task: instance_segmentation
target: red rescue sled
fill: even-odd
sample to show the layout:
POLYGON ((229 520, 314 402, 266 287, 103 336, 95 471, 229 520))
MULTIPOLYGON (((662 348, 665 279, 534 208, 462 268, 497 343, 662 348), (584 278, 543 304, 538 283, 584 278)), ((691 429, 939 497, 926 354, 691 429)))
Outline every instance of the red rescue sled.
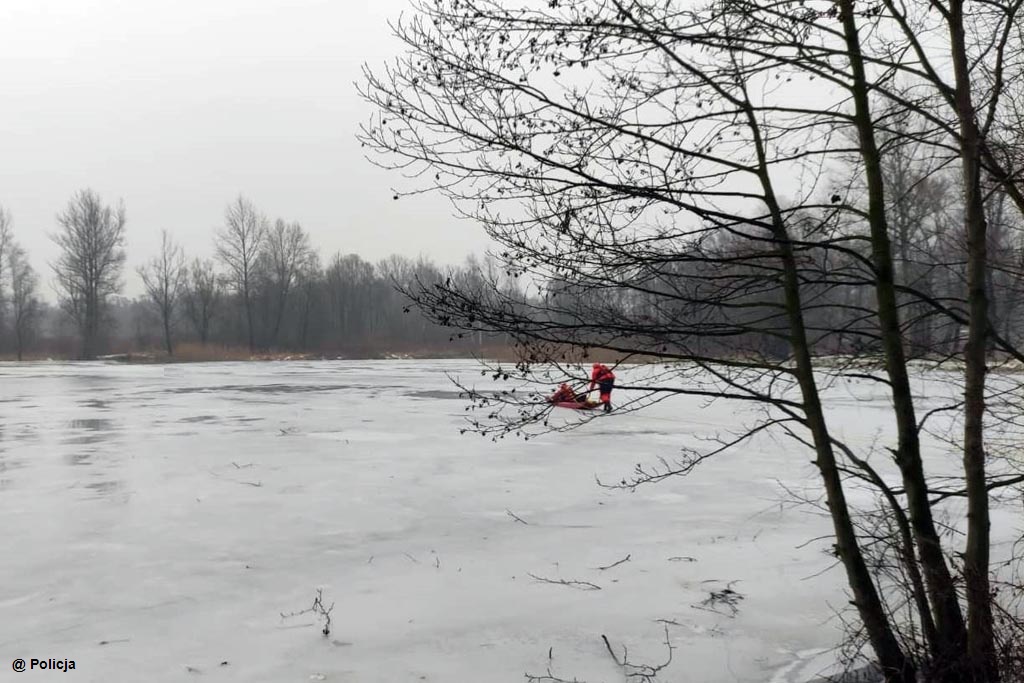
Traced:
POLYGON ((601 402, 586 401, 588 402, 559 401, 551 404, 556 407, 579 410, 592 410, 601 406, 601 402))

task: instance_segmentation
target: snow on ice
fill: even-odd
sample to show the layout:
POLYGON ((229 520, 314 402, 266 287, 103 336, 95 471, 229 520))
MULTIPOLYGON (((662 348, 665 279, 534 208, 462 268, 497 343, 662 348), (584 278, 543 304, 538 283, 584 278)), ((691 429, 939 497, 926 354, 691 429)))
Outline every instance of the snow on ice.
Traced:
MULTIPOLYGON (((600 636, 637 663, 663 662, 665 629, 675 650, 663 680, 791 683, 813 679, 831 663, 842 632, 836 613, 847 608, 842 576, 828 552, 829 521, 813 510, 790 504, 789 491, 816 486, 809 454, 783 439, 761 438, 701 466, 692 475, 627 492, 602 489, 594 480, 618 481, 638 463, 673 455, 681 444, 733 429, 747 417, 737 405, 686 398, 667 400, 642 412, 601 415, 575 431, 498 442, 459 433, 467 414, 446 373, 481 380, 473 362, 384 361, 255 363, 148 366, 50 363, 0 366, 0 506, 4 545, 0 560, 0 656, 76 661, 76 681, 232 681, 489 682, 522 681, 526 672, 594 682, 622 679, 600 636), (308 611, 319 589, 332 618, 329 636, 322 636, 323 614, 308 611), (705 604, 710 594, 728 588, 736 593, 734 606, 705 604)), ((847 440, 866 445, 887 430, 884 398, 849 400, 833 390, 847 440)), ((563 410, 554 420, 580 419, 563 410)))

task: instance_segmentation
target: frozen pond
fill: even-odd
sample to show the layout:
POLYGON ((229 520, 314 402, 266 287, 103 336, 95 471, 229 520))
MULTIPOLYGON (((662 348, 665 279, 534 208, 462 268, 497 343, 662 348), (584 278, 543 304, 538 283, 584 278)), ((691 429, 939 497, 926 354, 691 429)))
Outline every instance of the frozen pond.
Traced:
MULTIPOLYGON (((0 506, 4 550, 0 557, 0 678, 7 680, 14 657, 75 659, 74 681, 407 681, 470 682, 522 681, 526 672, 597 682, 623 679, 600 638, 629 647, 629 660, 656 664, 664 657, 664 622, 676 651, 664 680, 765 682, 811 678, 796 658, 837 643, 840 628, 832 612, 845 604, 840 571, 828 571, 827 542, 798 547, 829 530, 828 520, 786 504, 778 480, 796 488, 815 476, 806 456, 768 439, 700 467, 693 475, 626 493, 598 488, 594 475, 616 482, 638 463, 673 454, 682 441, 736 426, 736 406, 682 398, 661 403, 642 413, 601 416, 575 432, 496 442, 458 433, 466 414, 444 373, 480 378, 473 362, 393 361, 139 366, 52 363, 0 366, 0 506), (705 597, 729 584, 742 596, 737 615, 698 609, 705 597), (280 616, 309 607, 319 587, 333 608, 331 636, 324 638, 316 615, 280 616), (601 590, 539 582, 529 576, 590 583, 601 590)), ((846 407, 855 418, 874 410, 866 403, 846 407)), ((66 674, 29 674, 33 681, 66 674)))

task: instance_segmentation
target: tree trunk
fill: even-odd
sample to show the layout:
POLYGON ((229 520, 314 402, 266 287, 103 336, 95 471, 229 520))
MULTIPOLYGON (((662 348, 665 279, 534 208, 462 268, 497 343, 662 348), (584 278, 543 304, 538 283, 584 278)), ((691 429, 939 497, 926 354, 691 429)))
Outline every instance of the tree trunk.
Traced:
POLYGON ((304 351, 308 351, 308 334, 310 318, 310 314, 312 306, 312 294, 307 289, 303 310, 300 338, 300 348, 304 351))
POLYGON ((256 348, 254 334, 252 302, 249 295, 248 289, 246 289, 245 296, 245 308, 247 331, 249 352, 254 353, 256 348))
POLYGON ((896 457, 906 493, 909 514, 932 607, 941 652, 935 653, 936 665, 947 681, 962 681, 960 662, 966 642, 966 631, 954 584, 933 519, 921 457, 916 418, 901 334, 895 289, 893 262, 887 224, 881 158, 875 142, 866 78, 856 22, 854 0, 840 0, 840 10, 848 56, 854 77, 852 92, 855 108, 855 120, 868 188, 869 208, 868 215, 872 248, 872 259, 875 269, 878 318, 892 395, 898 434, 896 457))
POLYGON ((168 355, 169 356, 173 356, 173 352, 171 331, 169 317, 166 313, 164 316, 163 325, 165 345, 168 355))
POLYGON ((960 145, 965 201, 965 227, 967 238, 967 291, 969 313, 968 336, 965 349, 964 434, 963 458, 968 504, 967 540, 964 556, 964 574, 968 615, 967 653, 972 679, 977 683, 994 683, 999 680, 994 641, 989 573, 990 553, 990 526, 988 493, 986 484, 984 434, 986 340, 988 332, 988 300, 986 288, 987 256, 987 224, 980 178, 980 137, 971 96, 970 70, 965 45, 962 0, 951 0, 949 22, 954 71, 956 80, 955 102, 960 126, 960 145))
POLYGON ((773 224, 773 236, 778 246, 783 267, 784 302, 790 329, 790 340, 808 428, 811 432, 817 457, 815 462, 822 477, 835 535, 838 556, 844 567, 855 604, 887 683, 913 683, 917 677, 912 661, 906 657, 893 631, 880 596, 861 550, 845 496, 840 472, 818 392, 803 313, 800 288, 800 276, 781 208, 777 202, 766 163, 766 155, 755 115, 748 104, 746 111, 759 163, 759 177, 773 224))
POLYGON ((833 524, 839 558, 843 563, 856 606, 887 683, 912 683, 917 679, 913 663, 905 656, 894 633, 858 543, 842 484, 840 475, 817 389, 800 306, 799 286, 791 246, 783 242, 783 259, 786 264, 786 304, 792 331, 793 349, 808 425, 813 435, 817 456, 816 464, 824 482, 828 505, 833 524))
POLYGON ((279 294, 279 299, 275 314, 275 320, 272 333, 271 343, 274 347, 278 344, 278 340, 280 329, 283 319, 287 302, 288 292, 288 288, 282 288, 282 290, 279 294))
POLYGON ((97 314, 95 300, 95 296, 91 291, 86 294, 82 346, 82 356, 84 360, 91 360, 95 358, 96 337, 98 325, 96 323, 97 314))

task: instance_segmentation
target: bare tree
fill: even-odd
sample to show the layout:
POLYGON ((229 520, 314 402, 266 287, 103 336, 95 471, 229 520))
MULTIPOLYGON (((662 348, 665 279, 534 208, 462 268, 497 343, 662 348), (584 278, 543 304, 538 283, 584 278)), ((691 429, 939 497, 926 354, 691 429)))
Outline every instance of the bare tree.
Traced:
POLYGON ((85 359, 95 358, 99 349, 102 322, 110 296, 119 292, 122 285, 120 278, 125 258, 124 246, 126 217, 123 205, 116 208, 104 205, 98 194, 87 188, 75 194, 57 218, 61 229, 51 237, 62 252, 53 267, 62 308, 75 322, 81 338, 81 357, 85 359))
POLYGON ((325 272, 328 303, 332 325, 336 334, 351 342, 373 332, 373 320, 374 308, 382 308, 374 305, 375 280, 382 269, 375 270, 372 265, 354 254, 343 255, 339 253, 334 255, 325 272))
POLYGON ((4 329, 6 320, 7 304, 7 294, 5 288, 5 274, 4 270, 7 265, 7 261, 6 256, 12 247, 13 238, 11 233, 12 227, 12 221, 10 213, 0 204, 0 343, 3 342, 4 329))
POLYGON ((161 233, 161 248, 159 254, 137 270, 142 279, 148 298, 157 311, 160 317, 165 348, 169 356, 173 356, 173 346, 172 333, 177 321, 177 313, 186 282, 187 272, 183 250, 175 243, 166 230, 161 233))
POLYGON ((299 348, 305 350, 309 348, 310 335, 314 310, 318 303, 318 292, 323 280, 319 257, 316 252, 312 250, 310 257, 306 259, 298 275, 297 284, 300 295, 298 306, 298 340, 299 348))
POLYGON ((216 255, 229 271, 231 286, 240 299, 245 320, 248 345, 250 352, 256 349, 254 318, 254 290, 256 279, 256 266, 267 234, 267 220, 248 199, 240 196, 226 210, 224 227, 218 234, 216 240, 216 255))
MULTIPOLYGON (((550 377, 533 364, 561 366, 567 351, 582 359, 592 349, 680 362, 655 385, 635 387, 651 402, 676 393, 759 404, 765 418, 709 452, 689 453, 675 466, 639 470, 630 487, 687 471, 765 429, 782 432, 813 452, 841 561, 863 631, 888 682, 994 683, 1011 670, 1011 626, 996 637, 989 511, 991 492, 1021 482, 1014 465, 986 450, 985 431, 994 424, 1020 424, 1020 408, 986 386, 987 349, 1022 360, 1024 354, 989 324, 987 276, 993 265, 988 245, 983 176, 1023 208, 1020 182, 989 144, 1009 126, 999 112, 1011 79, 1004 72, 1024 51, 1016 1, 877 3, 730 0, 689 7, 649 0, 514 3, 497 0, 417 1, 415 15, 395 28, 407 52, 383 72, 366 71, 365 95, 379 110, 362 134, 383 161, 449 196, 460 214, 479 222, 499 246, 502 269, 540 287, 527 301, 513 301, 493 275, 422 283, 407 291, 434 320, 467 331, 507 332, 522 345, 523 363, 496 376, 550 377), (914 194, 905 174, 886 178, 885 159, 891 143, 919 142, 950 174, 966 249, 961 264, 927 263, 963 277, 949 297, 934 297, 928 280, 896 268, 919 215, 905 211, 914 194), (957 348, 965 393, 941 408, 962 438, 942 442, 960 465, 958 478, 943 480, 926 467, 921 440, 938 417, 914 396, 906 316, 934 316, 966 330, 966 348, 957 348), (856 377, 883 385, 892 402, 891 471, 840 439, 823 406, 822 389, 838 377, 856 377), (894 592, 875 561, 878 540, 847 493, 851 480, 875 489, 895 533, 886 540, 907 580, 894 592), (936 497, 940 491, 966 499, 968 512, 953 523, 967 539, 943 538, 936 497), (818 356, 822 348, 855 350, 856 362, 837 365, 818 356), (853 159, 858 182, 838 184, 828 171, 853 159), (909 131, 898 123, 919 116, 924 130, 909 131)), ((519 396, 499 398, 476 428, 503 435, 546 423, 546 404, 519 396)))
POLYGON ((187 281, 184 294, 185 300, 185 309, 192 326, 199 338, 201 344, 205 346, 208 342, 212 323, 217 313, 221 298, 221 284, 212 260, 196 258, 188 269, 187 281))
POLYGON ((268 278, 269 294, 273 303, 272 321, 269 340, 271 345, 277 344, 292 288, 312 257, 313 251, 308 236, 299 223, 288 223, 278 218, 273 227, 267 233, 261 256, 263 263, 263 271, 268 278))
POLYGON ((9 246, 6 256, 7 266, 11 287, 11 322, 18 361, 22 360, 24 351, 33 334, 40 310, 40 305, 37 295, 38 277, 28 260, 26 253, 20 246, 12 242, 9 246))

